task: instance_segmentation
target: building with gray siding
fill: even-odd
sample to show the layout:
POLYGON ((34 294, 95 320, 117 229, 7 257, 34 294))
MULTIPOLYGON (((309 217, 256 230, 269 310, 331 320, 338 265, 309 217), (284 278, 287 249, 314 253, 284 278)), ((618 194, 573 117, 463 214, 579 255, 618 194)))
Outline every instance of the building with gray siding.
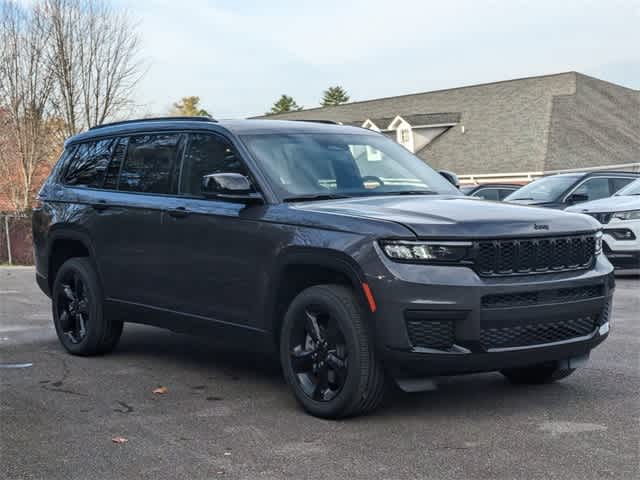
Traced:
POLYGON ((483 175, 506 178, 521 175, 535 176, 551 171, 637 164, 640 160, 640 92, 575 72, 526 78, 349 103, 337 106, 310 109, 269 116, 284 119, 330 120, 377 130, 395 139, 435 167, 455 171, 464 176, 483 175))

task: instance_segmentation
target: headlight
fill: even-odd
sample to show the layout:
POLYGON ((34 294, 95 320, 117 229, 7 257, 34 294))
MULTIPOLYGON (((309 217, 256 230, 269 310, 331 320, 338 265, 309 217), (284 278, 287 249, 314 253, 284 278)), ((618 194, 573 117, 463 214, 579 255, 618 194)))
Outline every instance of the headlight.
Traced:
POLYGON ((602 245, 603 241, 602 239, 603 235, 603 231, 598 231, 595 235, 595 254, 598 254, 602 252, 602 245))
POLYGON ((458 262, 466 257, 470 247, 472 246, 471 242, 432 242, 428 241, 424 242, 400 241, 382 241, 381 246, 386 255, 390 258, 397 261, 436 263, 445 263, 458 262))
POLYGON ((636 220, 640 219, 640 210, 633 210, 629 211, 617 212, 613 214, 613 218, 615 218, 621 220, 636 220))

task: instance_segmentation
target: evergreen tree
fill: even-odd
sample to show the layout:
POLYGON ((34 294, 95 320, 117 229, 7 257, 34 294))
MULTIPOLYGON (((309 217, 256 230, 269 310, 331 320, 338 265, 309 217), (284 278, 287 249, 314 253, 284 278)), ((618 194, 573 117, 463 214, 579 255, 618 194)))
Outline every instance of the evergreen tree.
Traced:
POLYGON ((340 86, 335 86, 329 88, 323 92, 323 97, 321 103, 322 107, 339 105, 348 102, 350 98, 345 89, 340 86))
POLYGON ((273 105, 270 111, 265 114, 270 115, 282 113, 302 110, 303 108, 298 105, 293 98, 285 94, 283 94, 273 105))

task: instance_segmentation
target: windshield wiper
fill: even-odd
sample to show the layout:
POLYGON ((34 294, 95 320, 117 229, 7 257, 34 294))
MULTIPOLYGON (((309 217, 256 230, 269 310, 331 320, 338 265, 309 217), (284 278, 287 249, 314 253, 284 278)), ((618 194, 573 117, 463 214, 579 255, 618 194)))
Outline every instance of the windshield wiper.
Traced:
POLYGON ((529 197, 517 197, 519 198, 515 198, 509 199, 509 201, 520 200, 536 200, 536 199, 529 197))
POLYGON ((309 195, 304 195, 287 197, 282 200, 285 202, 314 201, 315 200, 324 200, 339 199, 352 198, 348 195, 336 194, 311 194, 309 195))

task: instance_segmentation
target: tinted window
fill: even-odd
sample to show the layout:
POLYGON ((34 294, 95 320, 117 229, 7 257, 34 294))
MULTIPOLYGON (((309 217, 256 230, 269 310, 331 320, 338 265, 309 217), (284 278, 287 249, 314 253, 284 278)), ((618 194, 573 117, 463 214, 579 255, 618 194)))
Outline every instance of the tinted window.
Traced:
POLYGON ((485 188, 477 191, 472 194, 473 197, 477 197, 486 199, 487 200, 495 200, 495 201, 499 200, 498 191, 495 189, 485 188))
POLYGON ((134 136, 129 139, 127 155, 121 170, 118 186, 119 190, 153 193, 170 193, 170 185, 172 172, 178 152, 181 134, 154 134, 134 136))
POLYGON ((128 138, 124 137, 115 140, 115 145, 113 148, 113 154, 105 175, 105 179, 103 188, 108 189, 116 189, 118 185, 118 179, 122 163, 125 157, 128 143, 128 138))
POLYGON ((611 178, 612 187, 611 190, 614 193, 618 191, 630 183, 633 179, 629 178, 611 178))
POLYGON ((206 175, 217 173, 239 173, 247 176, 247 171, 230 144, 225 139, 209 134, 190 134, 188 143, 183 162, 182 170, 180 176, 180 193, 186 195, 200 196, 202 177, 206 175))
POLYGON ((541 202, 550 202, 557 201, 559 196, 561 195, 577 181, 581 177, 578 175, 559 175, 540 178, 517 190, 504 199, 507 201, 524 200, 531 200, 541 202))
POLYGON ((575 194, 586 195, 589 201, 607 197, 611 195, 609 187, 609 178, 592 178, 585 182, 572 193, 575 194))
POLYGON ((80 144, 77 148, 68 166, 65 176, 65 182, 67 185, 82 186, 90 188, 102 188, 105 176, 112 152, 113 139, 107 139, 94 142, 80 144))
POLYGON ((499 189, 498 194, 499 200, 503 200, 509 195, 515 191, 515 189, 499 189))

